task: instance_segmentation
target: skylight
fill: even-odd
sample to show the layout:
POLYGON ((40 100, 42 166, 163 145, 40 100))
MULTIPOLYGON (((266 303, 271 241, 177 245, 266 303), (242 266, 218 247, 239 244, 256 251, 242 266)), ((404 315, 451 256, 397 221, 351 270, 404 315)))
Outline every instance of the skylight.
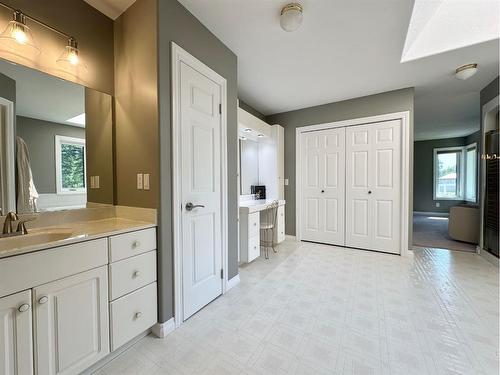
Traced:
POLYGON ((499 16, 500 6, 498 0, 415 0, 414 6, 401 60, 402 63, 460 48, 496 39, 500 37, 499 22, 499 16))
POLYGON ((81 113, 83 114, 78 115, 67 120, 66 121, 66 122, 74 124, 81 126, 85 126, 85 113, 81 113))

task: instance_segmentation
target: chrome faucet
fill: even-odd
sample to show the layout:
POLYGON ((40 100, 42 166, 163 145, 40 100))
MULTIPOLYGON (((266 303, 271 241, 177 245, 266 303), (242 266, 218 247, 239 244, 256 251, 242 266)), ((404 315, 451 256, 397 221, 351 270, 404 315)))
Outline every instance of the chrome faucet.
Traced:
POLYGON ((2 235, 12 235, 15 233, 13 229, 13 223, 19 220, 19 219, 18 215, 14 212, 8 212, 6 216, 5 221, 3 227, 2 235))

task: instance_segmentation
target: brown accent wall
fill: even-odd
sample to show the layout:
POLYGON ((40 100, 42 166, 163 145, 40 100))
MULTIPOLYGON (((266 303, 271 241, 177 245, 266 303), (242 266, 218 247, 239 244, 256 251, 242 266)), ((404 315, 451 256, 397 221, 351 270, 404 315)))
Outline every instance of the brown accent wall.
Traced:
POLYGON ((110 95, 87 88, 85 90, 85 102, 86 124, 85 130, 86 146, 87 153, 86 157, 87 167, 87 201, 95 203, 113 204, 114 182, 113 163, 114 165, 113 148, 113 99, 110 95), (99 189, 90 189, 90 176, 99 176, 99 189))
MULTIPOLYGON (((87 66, 87 71, 76 76, 63 72, 56 62, 67 42, 66 38, 31 21, 27 21, 41 50, 40 54, 29 59, 23 56, 0 51, 0 58, 12 61, 92 88, 112 95, 114 90, 113 67, 113 21, 82 0, 1 0, 6 4, 40 20, 74 37, 78 40, 81 56, 87 66)), ((12 18, 12 12, 0 6, 0 26, 2 30, 12 18)))
POLYGON ((159 204, 159 153, 157 81, 157 0, 138 0, 116 20, 114 34, 115 42, 115 108, 116 130, 116 204, 121 205, 152 208, 157 208, 159 204), (150 173, 150 191, 136 189, 136 173, 150 173))

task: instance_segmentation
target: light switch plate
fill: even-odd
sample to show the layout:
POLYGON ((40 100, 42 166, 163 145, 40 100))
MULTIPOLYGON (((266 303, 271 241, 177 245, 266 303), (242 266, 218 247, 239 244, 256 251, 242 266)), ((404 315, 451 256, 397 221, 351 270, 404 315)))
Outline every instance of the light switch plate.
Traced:
POLYGON ((287 186, 289 185, 289 181, 286 177, 286 179, 284 179, 284 185, 287 186))
POLYGON ((137 176, 137 189, 142 190, 143 188, 143 175, 140 173, 138 173, 137 176))
POLYGON ((436 202, 436 207, 440 207, 440 202, 436 202))
POLYGON ((92 190, 95 186, 95 180, 94 176, 90 176, 90 187, 92 190))
POLYGON ((150 190, 150 174, 144 174, 143 177, 143 186, 144 190, 150 190))
POLYGON ((97 174, 97 176, 94 176, 94 188, 99 189, 100 187, 100 178, 97 174))

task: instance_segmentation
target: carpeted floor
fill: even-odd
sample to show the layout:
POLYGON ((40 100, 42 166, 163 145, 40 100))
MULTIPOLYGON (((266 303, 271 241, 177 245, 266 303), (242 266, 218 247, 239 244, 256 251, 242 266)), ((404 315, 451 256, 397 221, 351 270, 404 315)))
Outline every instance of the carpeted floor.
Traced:
POLYGON ((476 245, 451 239, 448 235, 448 217, 444 217, 420 214, 414 214, 413 219, 413 245, 424 247, 439 248, 462 251, 475 252, 476 245))

